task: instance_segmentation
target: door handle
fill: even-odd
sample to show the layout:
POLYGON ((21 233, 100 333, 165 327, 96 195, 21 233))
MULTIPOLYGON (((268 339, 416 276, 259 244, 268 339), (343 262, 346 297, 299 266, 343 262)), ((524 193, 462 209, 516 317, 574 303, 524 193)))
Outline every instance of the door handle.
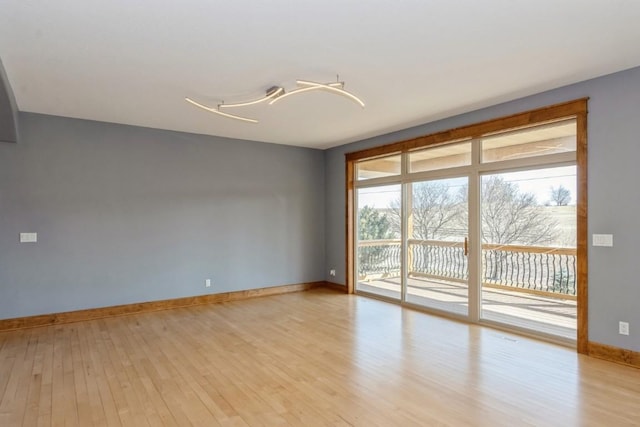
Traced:
POLYGON ((464 255, 467 256, 468 254, 468 239, 466 236, 464 239, 464 255))

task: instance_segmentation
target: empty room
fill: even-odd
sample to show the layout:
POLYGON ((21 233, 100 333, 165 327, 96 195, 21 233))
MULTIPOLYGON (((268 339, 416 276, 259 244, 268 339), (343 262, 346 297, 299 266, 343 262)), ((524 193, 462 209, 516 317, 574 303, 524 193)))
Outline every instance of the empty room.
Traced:
POLYGON ((204 1, 165 2, 0 0, 0 426, 640 426, 640 264, 635 256, 640 238, 640 88, 640 3, 626 0, 503 1, 204 1))

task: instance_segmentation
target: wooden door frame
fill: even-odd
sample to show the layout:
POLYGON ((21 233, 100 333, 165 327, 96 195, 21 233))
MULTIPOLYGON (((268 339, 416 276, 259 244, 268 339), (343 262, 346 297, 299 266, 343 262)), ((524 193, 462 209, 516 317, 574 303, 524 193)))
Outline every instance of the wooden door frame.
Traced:
POLYGON ((576 141, 577 193, 577 335, 577 351, 582 354, 588 354, 588 229, 587 133, 588 98, 579 99, 469 125, 393 143, 345 154, 346 171, 346 263, 347 293, 355 293, 354 261, 355 185, 355 163, 361 160, 407 152, 415 149, 444 144, 467 138, 478 138, 486 134, 520 128, 565 118, 576 118, 576 141))

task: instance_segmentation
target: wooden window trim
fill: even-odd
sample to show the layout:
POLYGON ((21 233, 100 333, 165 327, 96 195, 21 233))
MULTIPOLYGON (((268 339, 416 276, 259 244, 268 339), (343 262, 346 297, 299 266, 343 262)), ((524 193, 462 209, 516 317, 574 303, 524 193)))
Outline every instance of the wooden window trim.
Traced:
POLYGON ((409 151, 415 149, 472 138, 478 138, 487 134, 523 127, 554 120, 576 116, 582 113, 586 114, 588 97, 512 115, 439 132, 380 146, 344 154, 347 161, 355 161, 409 151))
POLYGON ((354 173, 356 161, 399 153, 441 144, 457 142, 464 139, 477 138, 489 134, 571 117, 576 117, 577 136, 576 142, 577 190, 577 259, 578 263, 577 274, 578 302, 577 307, 577 352, 588 355, 588 263, 587 194, 588 190, 587 177, 587 131, 588 97, 575 100, 468 125, 393 143, 345 154, 346 166, 346 266, 347 292, 354 293, 354 235, 354 173))

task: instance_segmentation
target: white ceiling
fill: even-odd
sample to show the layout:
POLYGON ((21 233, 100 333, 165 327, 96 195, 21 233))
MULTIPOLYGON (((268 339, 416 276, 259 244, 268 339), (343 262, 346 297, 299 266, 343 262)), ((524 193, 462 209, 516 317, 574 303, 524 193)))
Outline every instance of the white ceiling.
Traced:
POLYGON ((0 54, 21 111, 34 112, 315 148, 326 148, 422 123, 640 65, 640 0, 369 0, 365 1, 335 0, 62 0, 56 1, 0 0, 0 54), (260 97, 273 84, 293 90, 296 78, 325 82, 334 81, 338 72, 347 89, 365 100, 365 109, 342 97, 318 91, 292 97, 275 104, 249 107, 236 113, 260 119, 258 124, 245 123, 210 114, 183 101, 185 96, 213 105, 221 101, 234 102, 260 97))

